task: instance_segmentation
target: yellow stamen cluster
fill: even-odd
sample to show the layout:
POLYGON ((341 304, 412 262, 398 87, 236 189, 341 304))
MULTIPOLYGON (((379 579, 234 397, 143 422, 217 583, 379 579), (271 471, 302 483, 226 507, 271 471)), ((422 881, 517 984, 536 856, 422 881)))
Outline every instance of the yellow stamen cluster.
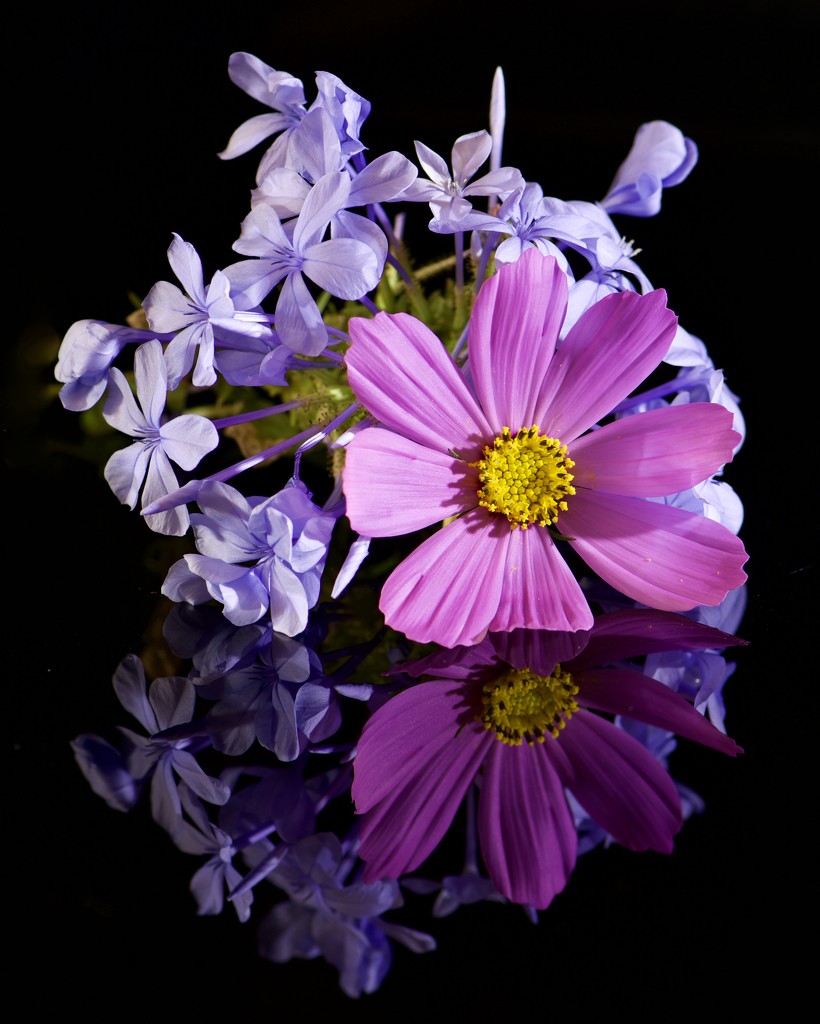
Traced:
POLYGON ((543 742, 548 734, 556 738, 579 706, 574 699, 579 689, 569 673, 562 671, 559 664, 549 677, 538 676, 528 669, 513 670, 483 687, 481 720, 485 729, 495 731, 497 739, 508 745, 521 745, 524 740, 530 745, 543 742))
POLYGON ((567 455, 567 448, 556 439, 540 435, 536 425, 526 429, 522 428, 514 436, 508 427, 504 427, 501 434, 494 439, 493 446, 485 446, 483 459, 469 465, 478 469, 481 486, 477 493, 480 505, 491 511, 505 515, 514 529, 520 526, 525 529, 531 524, 542 526, 554 524, 560 512, 567 510, 566 496, 575 494, 570 470, 575 464, 567 455))

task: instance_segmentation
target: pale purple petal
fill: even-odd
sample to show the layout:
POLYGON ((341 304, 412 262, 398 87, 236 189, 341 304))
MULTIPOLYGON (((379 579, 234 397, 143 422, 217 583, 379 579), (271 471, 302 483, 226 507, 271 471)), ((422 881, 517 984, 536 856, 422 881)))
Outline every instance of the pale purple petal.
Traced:
MULTIPOLYGON (((443 158, 421 142, 415 141, 415 148, 418 160, 429 179, 439 187, 436 192, 445 185, 450 176, 448 167, 443 158)), ((426 185, 426 183, 418 182, 418 185, 426 185)))
POLYGON ((307 624, 309 603, 305 590, 305 580, 301 578, 278 558, 272 558, 267 565, 268 575, 265 581, 269 597, 272 629, 288 636, 296 636, 304 630, 307 624))
POLYGON ((160 428, 160 435, 163 449, 171 460, 183 469, 190 470, 196 467, 204 456, 218 446, 219 440, 218 432, 212 422, 205 417, 194 414, 184 414, 169 421, 160 428))
POLYGON ((354 238, 335 238, 304 248, 303 255, 302 272, 320 287, 335 296, 347 300, 359 299, 378 284, 383 267, 375 250, 365 242, 354 238))
POLYGON ((206 306, 206 300, 203 271, 200 257, 192 244, 184 241, 178 234, 174 233, 173 240, 168 250, 168 256, 169 262, 176 276, 189 296, 201 307, 206 306))
POLYGON ((189 554, 184 556, 189 568, 205 580, 212 597, 224 605, 224 616, 236 626, 253 624, 267 611, 269 603, 269 595, 264 585, 252 569, 233 565, 200 555, 189 554))
POLYGON ((190 569, 184 557, 173 564, 169 569, 161 589, 163 595, 176 602, 186 602, 193 605, 201 604, 210 600, 210 594, 204 580, 190 569))
POLYGON ((146 437, 151 431, 152 427, 137 404, 128 381, 119 369, 113 367, 109 372, 109 386, 103 409, 103 418, 112 426, 119 431, 133 437, 146 437))
POLYGON ((487 131, 481 131, 467 134, 458 138, 452 148, 451 158, 452 162, 453 178, 459 186, 463 186, 478 170, 486 161, 490 154, 492 147, 492 139, 487 131))
POLYGON ((364 536, 358 536, 351 544, 342 566, 334 582, 331 595, 334 600, 341 595, 353 578, 369 552, 371 538, 364 536))
POLYGON ((458 513, 475 501, 477 487, 475 473, 459 460, 380 427, 373 427, 362 431, 346 446, 343 482, 346 500, 346 512, 353 529, 369 537, 397 536, 424 528, 458 513))
POLYGON ((164 411, 167 397, 167 379, 168 373, 161 343, 157 341, 151 341, 139 346, 134 357, 134 371, 136 392, 147 422, 155 429, 159 428, 164 411))
POLYGON ((321 313, 300 272, 295 272, 286 277, 277 304, 275 318, 275 326, 281 340, 291 350, 307 356, 316 356, 327 346, 327 332, 321 313))
POLYGON ((719 604, 729 591, 741 585, 747 577, 741 568, 747 558, 742 542, 726 528, 705 517, 652 501, 580 489, 573 498, 568 512, 562 513, 560 523, 562 533, 573 538, 572 546, 594 571, 621 593, 653 608, 672 611, 684 611, 701 604, 710 606, 719 604))
POLYGON ((286 115, 275 113, 263 113, 252 117, 239 126, 232 134, 224 150, 217 154, 222 160, 232 159, 249 151, 259 143, 272 135, 285 129, 291 124, 290 119, 286 115))
POLYGON ((466 385, 459 370, 441 342, 425 324, 406 314, 389 314, 380 312, 371 320, 355 317, 350 320, 349 327, 352 343, 345 357, 349 380, 357 397, 371 414, 387 426, 420 444, 444 453, 454 450, 468 462, 477 459, 483 445, 492 438, 493 432, 466 385))
POLYGON ((160 332, 171 332, 180 330, 190 325, 192 318, 201 318, 202 313, 178 286, 166 281, 158 281, 149 291, 142 303, 151 329, 160 332))
MULTIPOLYGON (((143 509, 150 507, 155 501, 177 490, 179 485, 171 463, 161 446, 155 444, 151 451, 151 456, 147 469, 141 503, 143 509)), ((190 522, 186 505, 182 504, 168 510, 144 516, 145 524, 155 532, 170 536, 182 536, 187 532, 190 522)))
POLYGON ((416 179, 418 173, 416 168, 408 159, 398 152, 392 151, 378 157, 363 169, 352 181, 349 198, 349 206, 360 206, 393 200, 416 179))
POLYGON ((491 879, 498 890, 510 900, 544 910, 565 886, 576 860, 577 834, 561 782, 542 744, 508 746, 495 739, 484 771, 478 811, 478 825, 482 856, 491 879))
POLYGON ((704 480, 732 459, 734 446, 740 436, 732 429, 733 417, 729 411, 713 403, 702 402, 681 406, 661 408, 622 418, 574 441, 570 453, 575 462, 573 485, 638 497, 661 497, 689 488, 704 480))
POLYGON ((132 509, 136 506, 140 489, 149 466, 152 454, 151 449, 141 441, 137 441, 127 447, 116 452, 109 458, 104 470, 104 476, 116 497, 124 504, 132 509))
POLYGON ((293 239, 294 249, 301 254, 308 247, 315 245, 321 241, 333 216, 346 205, 350 189, 350 177, 342 171, 334 171, 321 177, 312 188, 305 199, 300 215, 294 228, 293 239))
POLYGON ((206 775, 190 752, 183 750, 175 750, 173 754, 173 766, 176 773, 196 795, 207 802, 219 805, 226 803, 230 795, 230 788, 224 783, 219 780, 206 775))

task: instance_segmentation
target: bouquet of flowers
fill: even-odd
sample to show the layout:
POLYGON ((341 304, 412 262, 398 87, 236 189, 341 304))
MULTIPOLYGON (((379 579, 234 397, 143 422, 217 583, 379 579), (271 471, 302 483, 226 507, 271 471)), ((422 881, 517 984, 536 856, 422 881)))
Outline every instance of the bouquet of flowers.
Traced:
POLYGON ((701 340, 685 331, 612 218, 657 215, 664 189, 682 183, 697 161, 696 145, 667 121, 644 123, 601 201, 561 201, 501 160, 506 107, 502 71, 493 76, 487 128, 457 136, 448 160, 416 141, 415 162, 397 151, 373 156, 362 139, 371 104, 331 73, 317 72, 312 100, 300 80, 243 51, 230 56, 229 78, 265 109, 236 129, 220 156, 228 161, 265 145, 232 259, 207 279, 195 245, 175 233, 167 255, 176 283, 160 279, 121 324, 82 319, 67 330, 55 370, 63 406, 82 415, 114 495, 165 540, 163 650, 126 654, 113 675, 115 694, 134 722, 113 739, 84 733, 72 743, 77 763, 95 792, 121 812, 148 798, 153 819, 194 863, 190 885, 199 913, 258 920, 258 953, 270 961, 324 957, 351 998, 376 990, 389 970, 394 942, 418 952, 434 949, 434 937, 401 921, 407 894, 429 898, 432 919, 485 899, 520 905, 532 920, 565 888, 580 853, 609 843, 669 853, 686 816, 701 809, 700 797, 668 774, 668 759, 679 738, 733 757, 741 750, 725 731, 722 689, 734 666, 725 659, 745 609, 742 503, 722 474, 745 437, 739 404, 701 340), (446 254, 419 262, 407 220, 420 214, 446 254))

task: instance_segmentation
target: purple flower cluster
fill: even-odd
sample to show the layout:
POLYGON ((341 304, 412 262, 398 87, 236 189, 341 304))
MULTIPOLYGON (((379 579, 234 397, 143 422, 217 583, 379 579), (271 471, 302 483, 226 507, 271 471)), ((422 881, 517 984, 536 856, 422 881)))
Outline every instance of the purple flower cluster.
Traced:
POLYGON ((702 342, 680 326, 667 290, 654 288, 613 218, 657 215, 664 190, 682 183, 697 162, 696 145, 667 121, 644 124, 600 202, 560 200, 503 162, 504 76, 495 72, 487 128, 459 133, 448 160, 416 140, 415 163, 397 151, 372 155, 362 138, 371 105, 333 74, 317 72, 312 102, 300 80, 244 52, 229 61, 230 80, 266 109, 234 131, 220 158, 242 158, 264 142, 247 211, 225 262, 207 281, 195 246, 174 232, 167 256, 177 283, 158 280, 123 326, 83 319, 66 332, 55 371, 66 410, 101 413, 105 478, 118 499, 170 542, 159 588, 171 605, 163 636, 179 673, 147 679, 154 652, 127 655, 113 674, 116 697, 143 730, 122 726, 114 739, 83 733, 73 743, 76 761, 95 792, 115 810, 129 811, 147 791, 153 819, 195 864, 189 884, 199 912, 259 920, 258 953, 273 963, 321 957, 337 971, 341 989, 352 998, 375 991, 387 975, 396 941, 417 953, 434 949, 434 938, 400 922, 405 893, 431 897, 434 919, 483 900, 522 905, 533 919, 565 888, 580 855, 601 843, 669 853, 684 820, 704 803, 669 771, 669 755, 680 739, 734 757, 742 750, 726 733, 724 691, 745 603, 743 503, 723 476, 746 436, 739 404, 702 342), (430 267, 414 265, 405 218, 427 203, 429 232, 453 238, 453 256, 430 267), (433 871, 430 857, 462 828, 464 860, 433 871))

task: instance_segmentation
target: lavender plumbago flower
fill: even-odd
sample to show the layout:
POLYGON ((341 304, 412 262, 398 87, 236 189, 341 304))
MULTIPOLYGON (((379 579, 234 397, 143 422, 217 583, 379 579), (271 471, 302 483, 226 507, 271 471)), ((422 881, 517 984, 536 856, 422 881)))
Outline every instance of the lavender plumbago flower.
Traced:
MULTIPOLYGON (((64 408, 77 412, 88 410, 102 397, 108 383, 110 367, 128 343, 143 343, 158 338, 157 334, 145 330, 107 323, 102 321, 86 319, 73 323, 61 342, 54 374, 57 380, 63 383, 59 396, 64 408)), ((159 340, 169 340, 170 336, 159 336, 159 340)))
POLYGON ((338 969, 341 988, 352 998, 377 990, 389 969, 392 955, 389 939, 398 940, 418 953, 435 949, 434 939, 410 928, 382 921, 383 914, 404 904, 398 885, 390 879, 368 883, 347 879, 354 861, 345 855, 344 848, 336 836, 329 833, 319 833, 294 845, 268 878, 290 896, 290 900, 277 905, 261 925, 259 933, 259 953, 265 958, 281 964, 295 957, 308 959, 321 956, 338 969))
POLYGON ((473 208, 468 196, 506 196, 524 183, 520 171, 512 167, 500 167, 476 179, 475 174, 490 156, 493 144, 490 134, 483 130, 458 137, 453 146, 451 155, 452 171, 442 157, 420 142, 415 143, 417 157, 428 178, 418 179, 404 192, 403 199, 416 202, 428 202, 433 216, 430 226, 431 230, 443 233, 465 230, 463 223, 473 208))
MULTIPOLYGON (((160 341, 152 340, 142 345, 135 354, 135 374, 138 406, 124 375, 116 368, 110 369, 110 385, 102 414, 110 425, 136 439, 133 444, 111 456, 105 468, 105 478, 120 501, 134 509, 141 489, 144 508, 162 496, 177 490, 178 481, 170 463, 175 463, 185 470, 191 470, 219 443, 216 428, 207 418, 188 413, 168 420, 164 417, 167 389, 167 369, 160 341)), ((187 530, 189 523, 187 510, 182 506, 145 517, 147 524, 157 532, 181 537, 187 530)))
POLYGON ((236 251, 258 258, 233 264, 225 269, 238 303, 254 305, 262 301, 277 284, 282 283, 274 316, 276 330, 283 343, 294 351, 309 356, 319 355, 328 343, 328 333, 320 311, 305 282, 305 277, 336 297, 347 300, 360 299, 378 284, 384 266, 384 253, 359 238, 324 238, 331 221, 346 206, 351 186, 350 177, 343 172, 333 172, 325 175, 313 186, 296 221, 284 224, 268 204, 258 204, 243 221, 240 238, 234 245, 236 251))
POLYGON ((166 281, 160 281, 150 290, 143 303, 150 326, 155 330, 167 333, 177 332, 165 350, 169 389, 175 389, 197 360, 192 380, 196 387, 208 387, 216 382, 215 346, 217 342, 242 348, 248 342, 261 341, 271 348, 274 336, 266 314, 234 301, 228 277, 220 271, 215 274, 210 284, 205 288, 201 261, 194 247, 175 233, 168 254, 169 263, 186 292, 166 281))
POLYGON ((631 150, 619 168, 601 205, 610 213, 619 213, 642 217, 652 216, 660 212, 662 188, 677 185, 687 177, 698 159, 698 149, 691 139, 684 137, 681 131, 667 122, 658 120, 643 124, 637 131, 631 150))
POLYGON ((232 135, 226 147, 219 155, 222 160, 232 159, 245 153, 275 133, 285 143, 287 134, 297 127, 306 111, 304 89, 302 82, 288 73, 275 70, 256 57, 246 52, 236 52, 229 58, 228 73, 232 82, 259 102, 272 109, 274 113, 257 115, 242 124, 232 135))
POLYGON ((231 159, 244 153, 272 135, 277 137, 260 162, 257 174, 258 183, 274 168, 294 166, 298 161, 291 147, 298 146, 305 116, 317 110, 326 112, 346 160, 365 149, 359 138, 362 125, 371 110, 369 102, 349 88, 336 76, 326 72, 316 72, 316 83, 318 94, 313 104, 307 109, 302 81, 284 72, 278 72, 249 53, 239 52, 232 55, 229 62, 229 74, 233 82, 258 101, 273 109, 277 113, 258 115, 245 122, 234 132, 225 150, 219 154, 222 159, 231 159))
POLYGON ((161 592, 174 601, 186 600, 195 605, 212 598, 223 604, 225 617, 237 626, 252 624, 269 611, 273 630, 294 637, 306 629, 308 612, 318 601, 320 580, 337 515, 314 505, 305 486, 295 479, 271 498, 258 497, 246 498, 227 484, 207 482, 200 488, 197 500, 203 513, 191 516, 199 554, 189 554, 171 567, 161 592))

